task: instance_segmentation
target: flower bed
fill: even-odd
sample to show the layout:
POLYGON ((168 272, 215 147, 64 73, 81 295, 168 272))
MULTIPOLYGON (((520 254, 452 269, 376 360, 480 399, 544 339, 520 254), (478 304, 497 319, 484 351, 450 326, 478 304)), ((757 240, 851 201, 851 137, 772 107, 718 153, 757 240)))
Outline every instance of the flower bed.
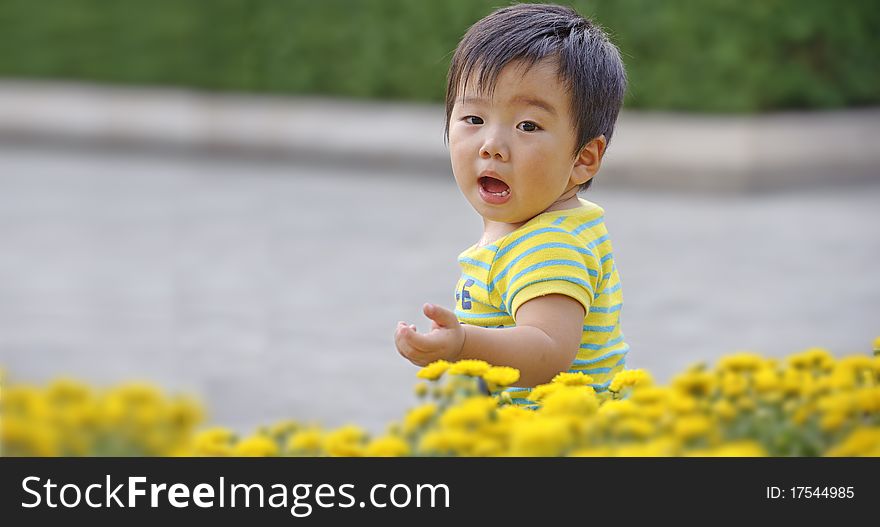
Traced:
POLYGON ((436 362, 420 370, 416 393, 421 402, 376 438, 355 425, 329 430, 288 420, 262 427, 246 438, 222 427, 205 427, 202 408, 195 400, 167 396, 151 385, 127 384, 101 392, 74 380, 58 380, 44 387, 8 384, 0 377, 0 446, 2 455, 65 456, 133 455, 138 456, 787 456, 880 456, 880 337, 874 343, 874 354, 835 358, 826 349, 812 348, 778 361, 747 352, 724 356, 713 368, 698 364, 677 375, 667 386, 655 386, 648 371, 630 369, 617 375, 606 392, 595 393, 588 375, 563 373, 530 394, 538 407, 532 410, 515 405, 501 388, 517 383, 519 371, 471 360, 454 363, 436 362), (479 388, 482 380, 497 397, 483 395, 479 388))

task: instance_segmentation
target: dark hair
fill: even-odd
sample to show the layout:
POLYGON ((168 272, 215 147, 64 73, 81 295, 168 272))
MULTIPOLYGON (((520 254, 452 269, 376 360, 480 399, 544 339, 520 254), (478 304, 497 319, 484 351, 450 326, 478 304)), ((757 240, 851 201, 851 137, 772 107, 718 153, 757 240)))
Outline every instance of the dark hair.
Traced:
MULTIPOLYGON (((450 118, 459 87, 465 85, 476 72, 477 89, 492 92, 499 74, 504 67, 514 61, 522 61, 527 68, 546 58, 556 60, 559 77, 570 95, 573 126, 576 131, 576 146, 574 156, 591 140, 601 135, 610 141, 626 88, 626 75, 618 49, 601 29, 569 7, 543 4, 518 4, 496 10, 470 27, 456 48, 447 77, 445 136, 448 140, 450 118)), ((585 190, 591 185, 592 179, 581 186, 580 190, 585 190)))

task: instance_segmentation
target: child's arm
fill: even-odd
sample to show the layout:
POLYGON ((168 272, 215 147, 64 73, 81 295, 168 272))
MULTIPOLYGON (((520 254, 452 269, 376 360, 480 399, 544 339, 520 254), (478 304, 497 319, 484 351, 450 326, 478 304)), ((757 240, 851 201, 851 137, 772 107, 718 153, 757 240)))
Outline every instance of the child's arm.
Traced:
POLYGON ((529 387, 548 382, 557 374, 568 370, 578 351, 582 335, 585 312, 583 305, 569 296, 553 294, 535 298, 522 304, 516 314, 517 327, 496 329, 460 324, 453 312, 439 306, 425 304, 422 311, 433 323, 429 333, 418 333, 415 326, 399 322, 394 336, 399 353, 415 364, 423 366, 437 360, 481 359, 491 364, 508 366, 518 369, 521 375, 517 386, 529 387))

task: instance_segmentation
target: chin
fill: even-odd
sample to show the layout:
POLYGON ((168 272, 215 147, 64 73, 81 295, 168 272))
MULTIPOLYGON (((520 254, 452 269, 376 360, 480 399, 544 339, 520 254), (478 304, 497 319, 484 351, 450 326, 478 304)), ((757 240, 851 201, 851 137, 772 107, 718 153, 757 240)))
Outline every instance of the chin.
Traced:
POLYGON ((483 219, 494 222, 511 224, 522 223, 530 219, 535 215, 525 217, 517 208, 516 203, 512 202, 508 202, 501 205, 492 205, 485 202, 479 194, 479 189, 475 189, 468 199, 472 207, 483 219))

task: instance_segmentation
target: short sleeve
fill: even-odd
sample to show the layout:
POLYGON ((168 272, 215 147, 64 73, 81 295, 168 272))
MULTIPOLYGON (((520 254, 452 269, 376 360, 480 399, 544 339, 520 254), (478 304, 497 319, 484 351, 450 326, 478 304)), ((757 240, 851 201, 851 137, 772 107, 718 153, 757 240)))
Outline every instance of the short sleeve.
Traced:
POLYGON ((500 295, 504 307, 515 320, 515 313, 522 304, 537 297, 552 294, 560 294, 571 297, 582 304, 587 314, 594 298, 594 292, 599 274, 599 263, 593 253, 580 239, 561 228, 553 226, 546 226, 522 233, 510 238, 499 250, 492 266, 492 283, 500 295))

